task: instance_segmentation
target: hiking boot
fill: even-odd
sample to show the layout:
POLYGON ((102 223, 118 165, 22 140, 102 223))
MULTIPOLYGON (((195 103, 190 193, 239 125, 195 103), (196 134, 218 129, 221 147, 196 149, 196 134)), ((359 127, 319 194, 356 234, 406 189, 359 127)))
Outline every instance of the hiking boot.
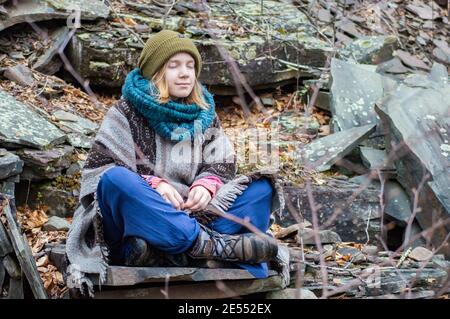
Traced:
POLYGON ((126 237, 124 244, 125 249, 124 258, 124 264, 127 266, 146 266, 152 264, 152 259, 154 252, 145 240, 137 237, 126 237))
POLYGON ((124 246, 125 248, 124 265, 134 267, 140 266, 155 267, 186 267, 188 264, 188 257, 184 254, 168 254, 161 251, 152 246, 142 239, 137 237, 129 237, 125 239, 124 246))
POLYGON ((187 253, 191 258, 198 259, 202 258, 215 260, 250 263, 258 263, 271 260, 277 256, 278 246, 275 240, 250 233, 235 235, 221 234, 200 224, 200 232, 192 248, 187 253))

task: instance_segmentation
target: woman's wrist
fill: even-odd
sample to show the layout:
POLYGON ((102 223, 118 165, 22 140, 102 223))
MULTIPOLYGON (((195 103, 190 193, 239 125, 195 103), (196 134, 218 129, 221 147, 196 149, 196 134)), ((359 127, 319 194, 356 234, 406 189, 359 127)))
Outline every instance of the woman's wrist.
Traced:
POLYGON ((141 175, 152 188, 155 189, 159 186, 160 183, 165 182, 165 183, 169 183, 168 181, 162 178, 156 176, 150 175, 141 175))
POLYGON ((215 181, 207 178, 203 178, 196 180, 191 186, 189 190, 189 191, 193 188, 199 186, 201 186, 208 190, 212 198, 213 197, 214 197, 218 189, 219 184, 215 181))

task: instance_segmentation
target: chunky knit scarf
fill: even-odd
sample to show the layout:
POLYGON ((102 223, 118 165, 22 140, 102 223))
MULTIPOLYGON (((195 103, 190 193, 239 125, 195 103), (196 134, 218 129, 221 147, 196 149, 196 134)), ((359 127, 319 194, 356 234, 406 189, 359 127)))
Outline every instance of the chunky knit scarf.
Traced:
POLYGON ((159 135, 173 141, 181 141, 189 138, 194 138, 194 134, 204 133, 211 124, 214 118, 215 112, 215 103, 212 95, 205 87, 201 85, 205 100, 210 107, 206 110, 201 108, 196 104, 185 104, 176 102, 172 100, 164 104, 160 104, 156 99, 158 94, 158 90, 152 82, 143 77, 139 69, 137 68, 129 73, 122 88, 122 95, 127 100, 147 119, 149 123, 159 135))

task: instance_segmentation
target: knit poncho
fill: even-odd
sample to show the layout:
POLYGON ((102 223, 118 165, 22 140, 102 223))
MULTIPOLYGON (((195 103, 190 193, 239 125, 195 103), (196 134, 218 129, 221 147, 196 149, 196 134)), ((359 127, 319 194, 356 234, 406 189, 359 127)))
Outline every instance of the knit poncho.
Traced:
POLYGON ((121 100, 110 108, 96 136, 82 172, 80 196, 80 203, 75 212, 66 243, 66 251, 69 262, 67 273, 67 284, 69 288, 75 288, 93 297, 93 277, 102 285, 106 278, 108 263, 108 249, 103 239, 102 217, 96 197, 96 189, 101 176, 109 169, 115 166, 123 166, 141 175, 154 175, 168 180, 185 199, 187 197, 190 185, 195 181, 205 176, 216 176, 224 183, 209 204, 226 211, 253 179, 263 176, 269 177, 275 189, 271 212, 280 211, 285 207, 281 184, 278 183, 274 172, 257 172, 246 175, 236 175, 236 157, 232 145, 223 131, 216 114, 210 128, 214 129, 214 134, 200 134, 195 141, 174 142, 166 139, 157 134, 145 117, 141 114, 126 100, 121 100), (181 149, 190 150, 189 154, 177 157, 181 149))

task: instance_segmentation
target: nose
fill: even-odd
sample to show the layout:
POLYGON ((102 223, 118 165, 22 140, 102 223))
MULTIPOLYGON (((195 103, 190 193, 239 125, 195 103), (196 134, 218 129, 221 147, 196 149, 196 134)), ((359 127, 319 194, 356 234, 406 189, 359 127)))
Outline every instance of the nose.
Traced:
POLYGON ((180 77, 184 77, 189 76, 189 74, 187 66, 181 66, 180 69, 179 75, 180 77))

